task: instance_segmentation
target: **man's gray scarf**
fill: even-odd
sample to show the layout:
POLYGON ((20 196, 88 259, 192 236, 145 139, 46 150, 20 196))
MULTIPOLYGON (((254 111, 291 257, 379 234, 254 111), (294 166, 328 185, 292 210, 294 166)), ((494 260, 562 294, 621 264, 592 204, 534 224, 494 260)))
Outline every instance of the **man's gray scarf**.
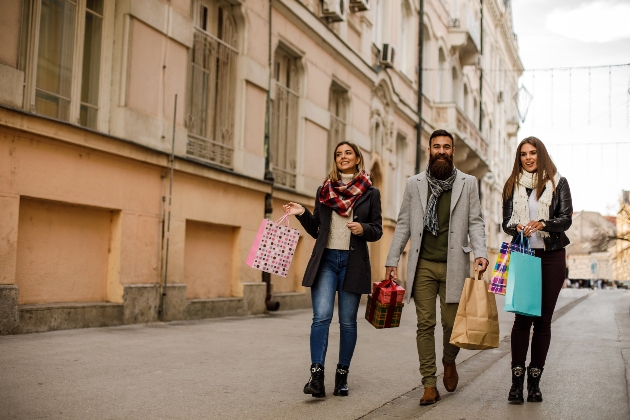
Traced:
POLYGON ((442 193, 452 189, 455 178, 456 178, 457 170, 453 167, 453 172, 450 177, 444 180, 440 180, 435 178, 430 175, 430 171, 427 169, 426 175, 431 190, 431 194, 428 200, 427 208, 424 217, 424 226, 429 232, 435 236, 437 236, 438 230, 438 222, 437 209, 438 201, 442 193))

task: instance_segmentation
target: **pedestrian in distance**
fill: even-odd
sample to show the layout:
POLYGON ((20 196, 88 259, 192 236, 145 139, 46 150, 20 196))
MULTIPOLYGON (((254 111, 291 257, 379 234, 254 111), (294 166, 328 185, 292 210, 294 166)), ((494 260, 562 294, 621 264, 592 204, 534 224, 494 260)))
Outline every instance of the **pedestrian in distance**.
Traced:
POLYGON ((313 251, 305 272, 302 285, 311 288, 313 315, 310 337, 311 376, 303 391, 317 398, 325 398, 324 368, 328 342, 329 327, 332 320, 335 298, 337 294, 340 329, 340 340, 339 359, 336 370, 334 395, 347 396, 349 392, 347 383, 350 365, 357 341, 357 315, 362 294, 371 293, 371 270, 367 242, 377 242, 382 236, 381 198, 379 190, 373 186, 369 176, 364 169, 364 161, 359 146, 347 141, 342 141, 335 147, 332 167, 327 179, 317 191, 313 214, 302 205, 291 202, 283 206, 285 213, 295 215, 306 231, 316 240, 313 251))
POLYGON ((571 194, 567 180, 559 174, 542 141, 534 137, 528 137, 518 145, 512 172, 503 189, 503 230, 515 239, 522 232, 528 239, 536 257, 541 258, 542 276, 542 305, 540 318, 516 314, 511 334, 512 372, 512 384, 507 401, 516 404, 524 404, 523 390, 526 359, 529 345, 530 330, 533 324, 533 332, 530 363, 527 369, 527 402, 542 402, 543 398, 539 386, 551 340, 551 322, 556 303, 566 275, 566 255, 565 248, 570 242, 565 233, 571 225, 573 212, 571 194))
POLYGON ((417 314, 417 345, 424 392, 419 405, 429 405, 441 400, 436 384, 436 360, 434 331, 436 324, 436 296, 440 298, 441 318, 443 333, 443 345, 444 385, 448 392, 454 392, 459 381, 455 362, 460 348, 449 343, 465 280, 470 274, 470 252, 476 257, 475 265, 480 273, 486 272, 488 261, 484 221, 482 215, 476 178, 456 169, 453 162, 455 150, 453 136, 445 130, 437 130, 431 134, 429 142, 429 161, 427 170, 408 179, 395 230, 386 263, 386 279, 397 279, 398 261, 410 237, 411 242, 407 267, 408 276, 406 284, 410 299, 413 295, 417 314))

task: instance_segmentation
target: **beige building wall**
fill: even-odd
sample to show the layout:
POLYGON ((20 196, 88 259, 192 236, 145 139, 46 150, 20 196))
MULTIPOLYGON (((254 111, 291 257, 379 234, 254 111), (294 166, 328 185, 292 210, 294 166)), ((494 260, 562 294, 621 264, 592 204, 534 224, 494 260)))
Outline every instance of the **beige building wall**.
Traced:
MULTIPOLYGON (((9 0, 0 19, 0 235, 0 283, 10 295, 2 301, 25 314, 33 305, 101 303, 123 305, 124 323, 148 318, 133 314, 155 313, 166 298, 179 318, 245 313, 263 276, 244 262, 265 211, 265 196, 273 192, 271 219, 280 218, 282 204, 292 200, 313 207, 315 192, 328 173, 334 143, 345 138, 359 144, 383 200, 384 239, 371 245, 373 276, 380 279, 407 178, 415 174, 418 76, 418 0, 371 0, 369 10, 359 10, 346 2, 337 15, 323 11, 320 1, 274 0, 271 29, 271 68, 269 64, 269 2, 265 0, 140 0, 77 2, 71 44, 54 44, 55 33, 46 34, 65 61, 42 68, 38 41, 46 30, 48 0, 9 0), (266 168, 266 93, 271 97, 270 167, 266 168), (393 61, 382 61, 381 52, 396 50, 393 61), (59 81, 53 93, 43 88, 52 79, 59 81), (175 154, 171 197, 170 153, 175 154), (265 177, 267 168, 276 175, 274 186, 265 177), (90 27, 86 14, 100 24, 90 27)), ((423 127, 420 151, 422 171, 427 164, 428 135, 441 127, 455 134, 457 167, 480 178, 491 249, 501 240, 493 230, 499 221, 496 194, 506 174, 505 156, 512 155, 517 127, 512 99, 521 69, 508 6, 495 0, 484 2, 484 58, 489 47, 494 61, 481 60, 479 3, 426 0, 425 8, 423 127), (515 68, 511 75, 496 80, 492 71, 483 74, 484 89, 479 92, 480 68, 515 68), (478 125, 480 102, 485 115, 481 129, 478 125)), ((290 223, 303 233, 288 278, 272 276, 274 297, 290 308, 309 301, 301 280, 314 243, 294 218, 290 223)))

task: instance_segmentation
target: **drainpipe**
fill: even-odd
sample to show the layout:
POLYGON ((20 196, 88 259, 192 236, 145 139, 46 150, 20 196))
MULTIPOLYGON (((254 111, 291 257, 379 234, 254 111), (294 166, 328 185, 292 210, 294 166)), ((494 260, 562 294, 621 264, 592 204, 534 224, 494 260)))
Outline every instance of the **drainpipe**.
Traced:
MULTIPOLYGON (((268 53, 268 66, 269 70, 267 95, 266 100, 265 135, 264 140, 265 162, 265 167, 264 180, 271 182, 271 191, 265 195, 264 214, 264 218, 271 220, 273 209, 273 195, 274 177, 271 169, 270 152, 270 94, 272 79, 272 73, 273 69, 272 62, 272 16, 273 0, 269 0, 269 8, 268 53)), ((268 311, 277 311, 280 305, 278 301, 272 301, 272 293, 271 274, 266 272, 262 272, 262 280, 266 285, 266 307, 268 311)))
POLYGON ((421 170, 421 156, 422 120, 423 90, 423 50, 424 28, 423 20, 424 10, 424 0, 420 0, 419 19, 419 45, 418 49, 419 53, 418 60, 418 93, 417 95, 418 99, 417 103, 418 121, 417 127, 416 150, 415 173, 418 174, 421 170))
MULTIPOLYGON (((483 128, 481 123, 483 122, 482 117, 483 113, 482 98, 483 76, 483 66, 480 66, 479 92, 480 97, 479 104, 479 130, 481 133, 483 128)), ((483 0, 480 0, 481 5, 480 12, 480 54, 483 58, 483 0)))

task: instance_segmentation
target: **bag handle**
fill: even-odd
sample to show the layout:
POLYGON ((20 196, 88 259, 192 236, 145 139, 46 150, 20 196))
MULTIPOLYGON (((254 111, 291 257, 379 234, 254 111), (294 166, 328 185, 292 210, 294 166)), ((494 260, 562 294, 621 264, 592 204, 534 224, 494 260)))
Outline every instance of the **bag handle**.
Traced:
POLYGON ((529 238, 524 236, 523 230, 520 231, 519 238, 520 236, 519 245, 520 245, 525 249, 529 250, 530 248, 530 243, 529 238))
POLYGON ((285 222, 285 226, 288 227, 289 227, 289 216, 291 216, 287 213, 285 213, 282 217, 274 222, 274 223, 279 225, 283 223, 281 222, 285 222))

